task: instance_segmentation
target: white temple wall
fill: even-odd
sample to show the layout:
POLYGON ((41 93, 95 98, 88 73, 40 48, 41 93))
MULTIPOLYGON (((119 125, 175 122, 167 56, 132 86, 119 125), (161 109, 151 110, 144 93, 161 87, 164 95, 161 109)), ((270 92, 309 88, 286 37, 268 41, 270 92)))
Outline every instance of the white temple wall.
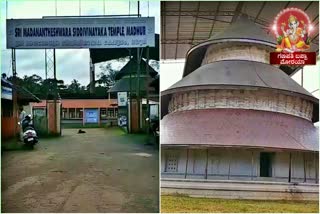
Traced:
POLYGON ((304 164, 303 155, 304 154, 295 152, 293 153, 292 154, 292 178, 304 178, 304 164))
MULTIPOLYGON (((294 180, 297 178, 303 178, 304 176, 304 165, 305 165, 306 180, 313 180, 317 176, 315 168, 318 168, 318 164, 319 160, 318 158, 315 158, 315 154, 312 154, 306 153, 304 158, 303 155, 302 153, 295 152, 297 153, 293 153, 292 160, 293 165, 292 172, 292 176, 294 180), (304 160, 305 158, 305 164, 304 164, 304 160)), ((300 179, 297 180, 300 181, 300 179)))
POLYGON ((253 46, 252 44, 248 43, 247 44, 243 43, 232 43, 228 44, 224 43, 219 43, 221 44, 214 44, 209 47, 208 48, 204 58, 201 66, 218 61, 225 60, 247 60, 265 63, 269 65, 270 57, 270 51, 274 51, 273 50, 262 45, 257 45, 253 46))
MULTIPOLYGON (((221 149, 211 149, 209 150, 208 165, 208 174, 215 175, 227 175, 229 171, 229 163, 230 153, 228 153, 228 151, 221 149)), ((232 165, 232 161, 230 161, 230 170, 231 172, 232 165)))
POLYGON ((160 170, 161 172, 165 172, 166 158, 166 153, 164 149, 162 149, 161 152, 161 163, 160 170))
POLYGON ((162 150, 161 155, 161 171, 167 173, 167 177, 173 177, 177 178, 179 177, 184 178, 186 169, 186 159, 187 161, 186 154, 186 149, 173 149, 171 150, 162 150))
POLYGON ((174 94, 169 103, 168 109, 170 113, 195 109, 213 109, 218 108, 241 109, 245 109, 260 110, 287 114, 297 116, 311 121, 312 118, 313 106, 312 102, 306 100, 301 98, 272 92, 262 89, 250 91, 252 90, 210 89, 212 90, 201 90, 182 92, 174 94))
POLYGON ((187 161, 186 154, 186 149, 181 149, 179 152, 178 158, 179 156, 178 167, 178 173, 184 174, 186 170, 186 159, 187 161))
MULTIPOLYGON (((314 165, 319 162, 317 157, 315 160, 315 155, 311 153, 305 153, 305 164, 304 163, 304 154, 300 152, 292 152, 291 155, 292 155, 291 160, 292 160, 291 173, 291 178, 293 182, 303 182, 304 178, 304 173, 306 173, 306 179, 307 181, 311 181, 315 179, 316 177, 316 170, 314 170, 318 167, 314 165), (305 165, 305 169, 304 170, 304 165, 305 165)), ((288 152, 286 153, 277 153, 274 157, 273 169, 273 173, 274 177, 283 178, 287 179, 286 178, 288 177, 289 169, 289 154, 288 152)))
POLYGON ((231 150, 230 155, 233 155, 229 158, 231 158, 230 173, 232 175, 238 175, 251 176, 252 168, 252 164, 251 152, 249 151, 241 151, 241 150, 236 152, 231 150))
MULTIPOLYGON (((279 154, 275 154, 273 158, 273 172, 272 170, 273 177, 283 178, 287 179, 288 178, 289 168, 289 153, 281 153, 279 154)), ((292 164, 292 168, 294 167, 292 164)), ((302 176, 303 178, 303 175, 302 176)))
MULTIPOLYGON (((289 174, 289 152, 276 152, 272 153, 271 165, 272 167, 272 177, 260 177, 260 151, 241 150, 235 149, 212 148, 208 150, 207 179, 253 180, 278 181, 287 182, 289 174)), ((207 153, 207 149, 189 149, 187 172, 186 174, 187 153, 187 149, 163 149, 161 162, 162 162, 161 172, 164 177, 184 178, 193 179, 204 179, 206 175, 207 153), (168 166, 166 171, 166 164, 168 164, 166 157, 176 158, 177 166, 172 169, 168 166)), ((292 152, 291 179, 292 182, 304 182, 304 170, 306 171, 306 181, 314 184, 316 176, 316 169, 314 164, 318 162, 318 158, 314 160, 315 155, 312 153, 305 153, 306 168, 304 169, 303 154, 302 152, 292 152)), ((168 161, 172 164, 174 160, 168 161)))

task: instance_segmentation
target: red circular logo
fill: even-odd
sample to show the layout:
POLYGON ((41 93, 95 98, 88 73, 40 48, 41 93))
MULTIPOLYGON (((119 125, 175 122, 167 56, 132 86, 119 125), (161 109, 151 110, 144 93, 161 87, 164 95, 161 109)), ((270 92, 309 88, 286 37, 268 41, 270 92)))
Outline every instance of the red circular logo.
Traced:
POLYGON ((277 40, 277 47, 276 51, 281 52, 291 52, 304 51, 310 49, 310 40, 309 35, 313 28, 311 24, 310 20, 308 16, 305 12, 300 9, 296 8, 288 8, 281 11, 276 17, 273 24, 272 29, 276 36, 277 40))

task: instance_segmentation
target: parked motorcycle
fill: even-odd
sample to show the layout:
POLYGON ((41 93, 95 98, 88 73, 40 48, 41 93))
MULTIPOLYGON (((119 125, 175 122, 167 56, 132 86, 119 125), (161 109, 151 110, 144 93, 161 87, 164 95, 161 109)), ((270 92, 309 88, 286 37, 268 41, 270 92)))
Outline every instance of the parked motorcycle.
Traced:
POLYGON ((31 115, 27 115, 23 120, 21 126, 22 124, 23 136, 23 141, 27 147, 33 148, 36 143, 37 145, 38 141, 38 137, 36 132, 32 123, 31 115))

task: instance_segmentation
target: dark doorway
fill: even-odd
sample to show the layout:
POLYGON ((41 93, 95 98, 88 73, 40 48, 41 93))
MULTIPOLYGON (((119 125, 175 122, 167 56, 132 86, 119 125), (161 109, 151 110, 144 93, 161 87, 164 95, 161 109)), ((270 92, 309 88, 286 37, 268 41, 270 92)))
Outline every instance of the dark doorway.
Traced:
POLYGON ((272 153, 262 152, 260 154, 260 177, 272 177, 272 153))

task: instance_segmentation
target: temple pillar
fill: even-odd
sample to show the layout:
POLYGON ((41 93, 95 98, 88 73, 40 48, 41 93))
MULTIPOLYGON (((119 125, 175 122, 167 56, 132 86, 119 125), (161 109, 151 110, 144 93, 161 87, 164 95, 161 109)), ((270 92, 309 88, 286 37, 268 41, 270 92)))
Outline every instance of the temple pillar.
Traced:
POLYGON ((206 150, 206 161, 205 174, 205 179, 209 178, 208 177, 208 160, 209 156, 208 158, 209 154, 209 150, 207 148, 206 150))
POLYGON ((186 161, 185 175, 184 177, 186 180, 188 168, 189 154, 189 148, 187 148, 186 161))
POLYGON ((319 153, 315 152, 314 155, 314 160, 315 174, 315 183, 318 184, 318 168, 317 161, 317 157, 319 153))
POLYGON ((303 163, 304 177, 304 182, 306 182, 306 164, 305 153, 303 153, 303 163))
POLYGON ((227 153, 228 155, 228 161, 229 159, 228 164, 228 181, 230 178, 230 172, 231 158, 230 152, 229 149, 227 153))
POLYGON ((61 108, 61 101, 59 100, 56 101, 56 105, 54 101, 55 100, 48 100, 47 102, 47 106, 48 130, 48 134, 51 135, 61 135, 61 130, 60 126, 61 122, 60 114, 61 108))
POLYGON ((85 113, 84 108, 82 108, 83 112, 82 123, 83 127, 85 124, 85 113))
POLYGON ((253 180, 253 175, 254 161, 254 154, 252 150, 251 155, 251 180, 253 180))
POLYGON ((288 181, 290 184, 291 180, 291 175, 292 161, 292 154, 290 151, 289 156, 289 170, 288 181))

